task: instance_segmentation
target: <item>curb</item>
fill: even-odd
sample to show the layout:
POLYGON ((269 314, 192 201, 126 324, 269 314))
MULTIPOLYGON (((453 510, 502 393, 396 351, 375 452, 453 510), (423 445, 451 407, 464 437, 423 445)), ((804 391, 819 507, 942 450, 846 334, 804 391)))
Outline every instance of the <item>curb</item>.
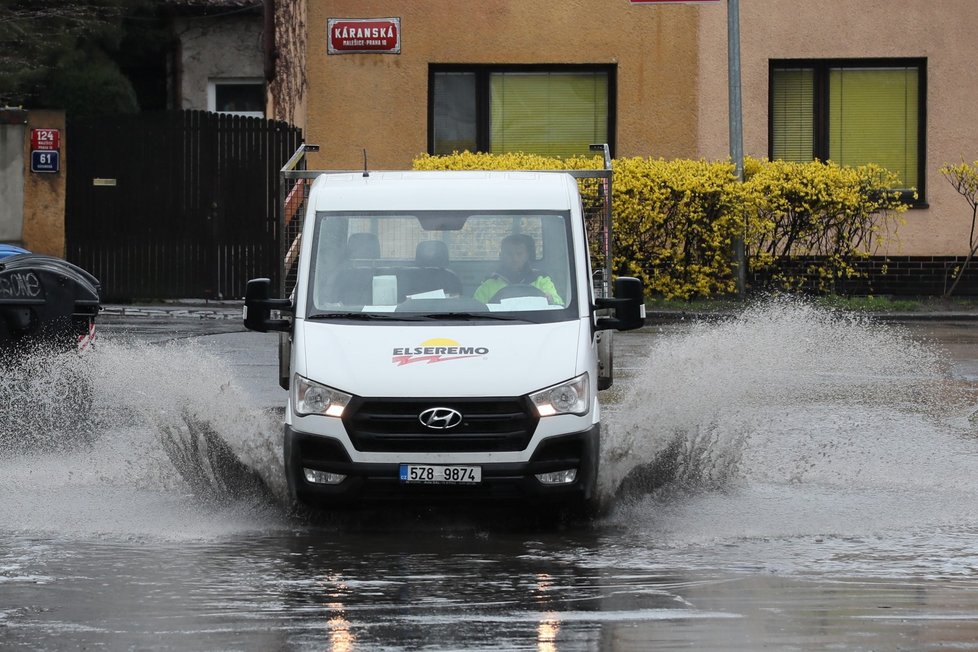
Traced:
POLYGON ((195 305, 179 304, 141 305, 143 306, 109 304, 101 307, 98 317, 120 317, 190 319, 201 319, 219 320, 232 319, 241 320, 243 302, 215 302, 209 304, 195 305))
MULTIPOLYGON (((939 311, 923 312, 881 312, 859 311, 837 312, 848 316, 863 317, 871 320, 892 322, 917 321, 978 321, 978 312, 939 311)), ((650 311, 646 310, 646 324, 665 323, 672 323, 684 321, 718 321, 736 318, 740 313, 735 311, 695 312, 671 311, 650 311)))
MULTIPOLYGON (((102 306, 99 316, 105 318, 146 318, 169 319, 226 320, 242 320, 243 301, 225 301, 223 302, 204 302, 197 304, 182 302, 173 304, 133 305, 110 304, 102 306)), ((969 312, 957 311, 932 311, 928 312, 851 312, 846 314, 882 321, 978 321, 978 311, 969 312)), ((734 310, 725 311, 694 312, 661 310, 646 312, 646 325, 687 321, 715 321, 732 319, 738 316, 739 312, 734 310)))

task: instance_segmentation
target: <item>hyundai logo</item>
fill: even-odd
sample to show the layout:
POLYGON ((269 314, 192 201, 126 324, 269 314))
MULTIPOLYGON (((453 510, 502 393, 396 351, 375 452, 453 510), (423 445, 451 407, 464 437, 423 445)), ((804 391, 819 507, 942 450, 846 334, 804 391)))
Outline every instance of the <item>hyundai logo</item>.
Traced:
POLYGON ((462 420, 462 416, 460 412, 450 408, 440 407, 435 407, 424 410, 420 413, 419 418, 420 423, 430 429, 439 430, 445 430, 453 428, 461 424, 462 420))

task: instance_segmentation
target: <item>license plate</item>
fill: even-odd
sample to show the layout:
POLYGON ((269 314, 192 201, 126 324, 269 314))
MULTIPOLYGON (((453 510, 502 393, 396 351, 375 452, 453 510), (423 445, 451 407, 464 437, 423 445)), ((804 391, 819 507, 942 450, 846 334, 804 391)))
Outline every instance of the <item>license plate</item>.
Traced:
POLYGON ((481 482, 481 466, 459 466, 455 465, 447 466, 433 465, 401 464, 399 468, 400 482, 413 483, 444 484, 476 484, 481 482))

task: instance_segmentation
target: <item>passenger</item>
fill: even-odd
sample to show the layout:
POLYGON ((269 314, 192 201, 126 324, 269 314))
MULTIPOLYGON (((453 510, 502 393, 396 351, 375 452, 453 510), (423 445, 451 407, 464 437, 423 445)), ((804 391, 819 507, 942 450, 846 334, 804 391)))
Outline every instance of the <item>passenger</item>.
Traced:
MULTIPOLYGON (((511 234, 503 239, 500 247, 499 268, 478 287, 473 296, 477 300, 483 303, 488 303, 504 288, 511 286, 532 286, 548 299, 549 304, 564 305, 563 299, 559 295, 551 278, 529 266, 535 255, 535 243, 531 236, 524 234, 511 234)), ((509 296, 521 296, 518 292, 509 296)), ((531 295, 529 291, 524 296, 531 295)))

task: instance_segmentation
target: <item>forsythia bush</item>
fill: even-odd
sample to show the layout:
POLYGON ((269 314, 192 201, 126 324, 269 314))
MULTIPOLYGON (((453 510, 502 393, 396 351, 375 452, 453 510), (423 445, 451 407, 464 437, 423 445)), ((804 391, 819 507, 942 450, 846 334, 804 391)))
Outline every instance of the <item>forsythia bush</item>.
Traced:
POLYGON ((741 231, 742 218, 732 164, 715 162, 629 158, 614 161, 613 206, 615 242, 615 267, 617 272, 642 277, 649 292, 669 298, 706 297, 733 293, 736 289, 731 267, 733 238, 741 231))
POLYGON ((890 190, 898 185, 897 175, 875 165, 847 167, 828 162, 799 163, 749 160, 745 163, 744 206, 748 216, 747 256, 752 270, 770 271, 770 284, 781 289, 799 289, 806 284, 820 291, 833 290, 835 281, 856 276, 855 261, 869 256, 893 234, 907 205, 901 201, 899 191, 890 190), (809 264, 800 276, 784 272, 785 263, 796 256, 817 256, 820 262, 809 264))
POLYGON ((532 154, 514 153, 500 154, 472 153, 467 151, 443 156, 421 155, 413 161, 413 169, 418 170, 559 170, 582 169, 601 169, 603 165, 602 156, 584 157, 574 157, 563 159, 532 154))
MULTIPOLYGON (((792 290, 805 286, 828 291, 835 280, 855 276, 854 260, 868 255, 891 234, 905 205, 899 201, 895 175, 875 166, 848 168, 829 163, 794 163, 746 159, 744 183, 736 183, 734 166, 728 162, 626 158, 613 161, 614 272, 643 278, 649 295, 683 299, 728 295, 735 291, 733 241, 743 237, 750 270, 766 272, 769 286, 792 290), (817 256, 821 263, 795 276, 784 271, 785 263, 795 256, 817 256)), ((521 154, 496 155, 464 152, 445 156, 422 155, 413 162, 416 170, 517 169, 601 169, 602 157, 553 158, 521 154)), ((584 205, 597 200, 583 182, 584 205)))

